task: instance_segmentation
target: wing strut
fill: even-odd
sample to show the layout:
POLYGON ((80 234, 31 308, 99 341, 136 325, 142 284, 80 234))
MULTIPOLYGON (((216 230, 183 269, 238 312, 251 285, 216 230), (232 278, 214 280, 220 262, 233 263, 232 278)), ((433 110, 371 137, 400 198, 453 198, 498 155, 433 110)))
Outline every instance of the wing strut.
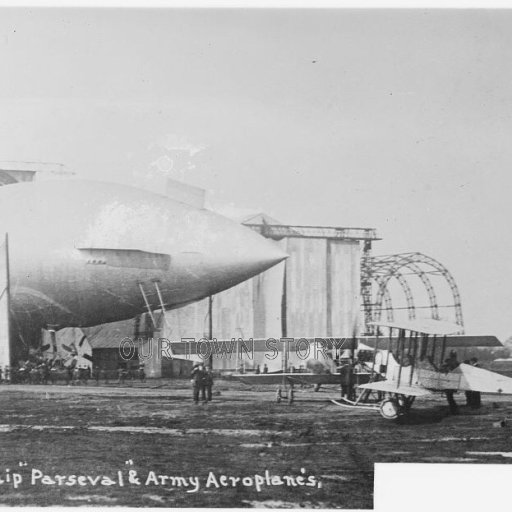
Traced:
POLYGON ((443 338, 441 353, 440 362, 440 367, 442 367, 444 363, 445 354, 446 348, 446 334, 443 338))
POLYGON ((373 358, 371 372, 371 380, 373 381, 375 373, 376 356, 378 343, 379 334, 379 330, 377 330, 377 338, 375 341, 375 343, 373 353, 373 358))
POLYGON ((385 376, 387 376, 388 365, 389 363, 389 359, 392 347, 391 345, 392 341, 392 337, 393 329, 392 326, 389 330, 388 344, 386 358, 386 367, 385 376))
POLYGON ((398 351, 397 349, 398 355, 399 369, 397 383, 397 388, 400 386, 401 376, 404 358, 405 346, 405 333, 404 329, 399 329, 398 351))
MULTIPOLYGON (((433 335, 432 342, 432 348, 430 358, 430 362, 437 370, 437 366, 435 362, 435 358, 436 342, 437 336, 435 335, 433 335)), ((428 340, 427 342, 427 347, 428 345, 428 340)))
POLYGON ((412 357, 410 374, 409 383, 410 387, 412 384, 413 376, 414 372, 417 354, 418 344, 418 333, 416 332, 414 337, 413 346, 413 353, 412 357))

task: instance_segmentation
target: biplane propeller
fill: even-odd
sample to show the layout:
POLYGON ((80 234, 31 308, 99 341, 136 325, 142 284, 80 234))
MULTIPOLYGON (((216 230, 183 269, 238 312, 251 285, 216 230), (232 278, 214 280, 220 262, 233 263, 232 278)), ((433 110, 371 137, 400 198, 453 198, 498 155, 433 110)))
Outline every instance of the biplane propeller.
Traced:
POLYGON ((61 346, 65 351, 69 353, 68 359, 67 357, 66 360, 70 359, 75 360, 75 365, 77 358, 82 357, 93 363, 93 358, 89 354, 85 353, 81 350, 84 342, 86 338, 85 334, 79 342, 77 346, 73 341, 70 346, 63 343, 62 342, 61 346))
MULTIPOLYGON (((61 350, 58 350, 57 343, 52 347, 53 351, 53 358, 62 360, 64 365, 74 368, 78 362, 79 358, 83 358, 93 363, 93 357, 85 352, 84 342, 87 340, 86 336, 82 334, 80 338, 75 341, 72 341, 69 345, 61 342, 59 346, 61 350)), ((50 349, 50 344, 44 346, 43 351, 50 349)))

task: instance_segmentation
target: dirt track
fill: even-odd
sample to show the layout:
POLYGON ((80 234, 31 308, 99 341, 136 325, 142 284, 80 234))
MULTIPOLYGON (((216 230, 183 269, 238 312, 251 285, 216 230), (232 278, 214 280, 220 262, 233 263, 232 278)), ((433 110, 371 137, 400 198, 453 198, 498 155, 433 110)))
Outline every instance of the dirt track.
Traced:
POLYGON ((114 505, 184 507, 245 507, 372 508, 373 464, 377 462, 510 462, 512 428, 493 427, 493 423, 512 415, 512 399, 484 397, 484 407, 476 411, 462 407, 459 416, 448 416, 444 397, 417 401, 410 418, 399 423, 385 421, 375 412, 341 409, 327 400, 337 396, 336 391, 299 392, 295 405, 275 404, 273 390, 251 390, 233 381, 216 383, 216 389, 222 393, 207 405, 193 405, 187 381, 157 387, 148 384, 131 387, 0 386, 0 432, 2 460, 0 473, 0 505, 114 505), (15 490, 12 480, 6 483, 7 468, 23 479, 15 490), (113 485, 102 485, 99 477, 103 475, 111 479, 113 485), (83 475, 82 486, 66 477, 83 475), (220 481, 221 474, 235 479, 230 480, 220 481), (60 486, 55 475, 62 475, 60 486), (42 475, 49 475, 45 484, 42 475))

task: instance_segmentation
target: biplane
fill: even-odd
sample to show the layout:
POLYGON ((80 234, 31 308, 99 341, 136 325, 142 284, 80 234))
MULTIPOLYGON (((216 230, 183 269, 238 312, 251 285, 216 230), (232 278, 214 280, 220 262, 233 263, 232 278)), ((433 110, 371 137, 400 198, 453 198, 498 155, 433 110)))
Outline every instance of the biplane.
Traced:
MULTIPOLYGON (((512 394, 512 379, 490 371, 457 361, 454 348, 465 347, 469 340, 459 336, 451 336, 461 331, 461 325, 430 319, 418 319, 404 322, 374 322, 378 335, 373 339, 362 339, 354 337, 341 347, 350 355, 342 361, 341 353, 330 361, 330 368, 316 360, 308 360, 306 372, 289 372, 284 370, 289 366, 283 360, 283 370, 274 373, 260 374, 239 374, 233 376, 247 384, 277 385, 276 398, 278 402, 285 400, 292 404, 294 397, 294 391, 297 386, 313 385, 317 388, 322 385, 341 385, 342 398, 331 401, 340 407, 359 408, 378 411, 385 419, 395 419, 408 413, 416 398, 438 392, 445 393, 450 400, 456 391, 470 391, 483 393, 512 394), (382 335, 387 330, 388 336, 382 335)), ((495 337, 471 337, 478 343, 494 347, 499 344, 495 337)))
POLYGON ((285 399, 289 403, 293 403, 295 396, 295 386, 314 385, 317 389, 322 385, 340 385, 340 374, 336 373, 316 373, 311 371, 306 373, 294 372, 279 372, 263 374, 238 374, 233 376, 238 380, 246 384, 273 385, 277 385, 276 392, 276 400, 278 403, 285 399))
POLYGON ((446 393, 449 399, 456 391, 465 391, 500 394, 512 394, 512 378, 507 377, 472 365, 458 362, 456 354, 453 350, 447 355, 447 337, 460 331, 461 326, 436 320, 422 319, 399 323, 387 322, 374 322, 378 335, 373 345, 372 375, 369 382, 357 386, 360 392, 355 400, 343 398, 335 404, 347 407, 364 407, 378 410, 385 419, 395 419, 407 413, 416 398, 438 392, 446 393), (382 339, 381 333, 384 328, 390 330, 387 339, 382 339), (369 397, 374 394, 373 404, 369 397))
POLYGON ((368 364, 368 350, 360 350, 358 362, 363 364, 354 364, 350 374, 350 384, 347 380, 347 375, 343 367, 338 366, 339 360, 335 355, 336 352, 350 352, 353 361, 357 342, 355 336, 352 339, 338 338, 301 338, 310 343, 314 343, 319 340, 324 344, 329 357, 321 361, 315 358, 306 360, 306 369, 295 369, 288 359, 290 348, 294 343, 294 339, 282 349, 282 370, 268 373, 253 374, 241 373, 232 375, 238 380, 248 385, 276 385, 276 402, 286 401, 291 404, 295 397, 295 390, 297 386, 314 386, 316 392, 324 385, 341 385, 342 389, 349 385, 357 385, 369 382, 372 373, 368 364), (365 365, 361 356, 363 352, 367 355, 365 365))

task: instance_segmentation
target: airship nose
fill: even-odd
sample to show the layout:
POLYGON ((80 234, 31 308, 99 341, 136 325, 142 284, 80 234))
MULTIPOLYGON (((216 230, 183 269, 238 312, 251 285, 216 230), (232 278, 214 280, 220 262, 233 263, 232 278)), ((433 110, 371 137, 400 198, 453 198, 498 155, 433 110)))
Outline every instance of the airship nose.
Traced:
POLYGON ((223 252, 213 256, 212 263, 217 270, 212 272, 218 280, 217 286, 228 288, 232 286, 255 276, 271 268, 287 258, 287 254, 274 243, 264 238, 260 235, 243 226, 236 226, 236 229, 231 230, 231 239, 225 243, 223 252))
POLYGON ((266 270, 286 259, 288 255, 274 242, 266 239, 249 228, 236 223, 226 218, 209 211, 202 210, 190 212, 186 223, 194 227, 194 235, 187 238, 187 243, 182 245, 182 256, 188 255, 188 268, 193 269, 194 274, 206 282, 210 294, 229 288, 266 270), (195 259, 196 265, 190 264, 195 259))
POLYGON ((226 248, 229 248, 226 258, 226 265, 232 269, 251 276, 255 275, 268 269, 282 261, 288 257, 286 253, 278 247, 276 243, 266 239, 250 229, 244 226, 236 226, 229 232, 231 238, 226 244, 226 248))

